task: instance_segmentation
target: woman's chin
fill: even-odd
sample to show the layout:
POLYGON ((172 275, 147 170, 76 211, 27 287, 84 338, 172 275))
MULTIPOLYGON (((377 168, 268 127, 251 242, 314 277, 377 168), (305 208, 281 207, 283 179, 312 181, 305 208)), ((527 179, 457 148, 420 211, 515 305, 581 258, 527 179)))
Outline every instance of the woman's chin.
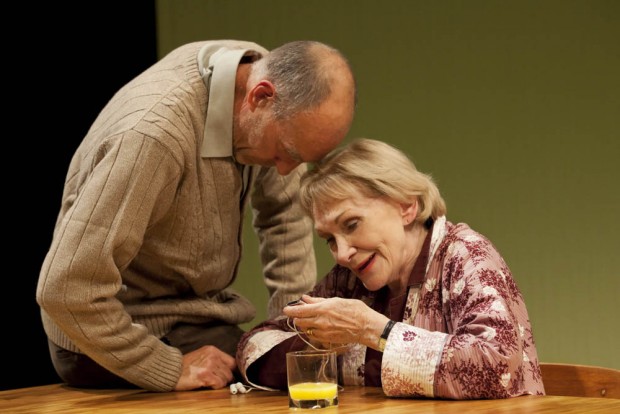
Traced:
POLYGON ((363 286, 369 291, 376 291, 382 288, 385 285, 381 285, 374 283, 367 283, 362 281, 363 286))

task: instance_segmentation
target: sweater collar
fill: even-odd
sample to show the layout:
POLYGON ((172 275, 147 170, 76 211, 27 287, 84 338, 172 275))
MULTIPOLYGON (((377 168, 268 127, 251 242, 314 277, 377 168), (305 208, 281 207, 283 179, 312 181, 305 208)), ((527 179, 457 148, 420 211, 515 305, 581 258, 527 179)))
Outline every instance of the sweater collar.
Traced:
POLYGON ((198 53, 199 71, 209 92, 204 134, 201 149, 201 157, 205 158, 222 157, 233 157, 233 147, 232 132, 234 99, 237 68, 242 57, 247 54, 260 57, 260 53, 246 49, 231 49, 223 47, 211 54, 213 46, 206 45, 198 53))

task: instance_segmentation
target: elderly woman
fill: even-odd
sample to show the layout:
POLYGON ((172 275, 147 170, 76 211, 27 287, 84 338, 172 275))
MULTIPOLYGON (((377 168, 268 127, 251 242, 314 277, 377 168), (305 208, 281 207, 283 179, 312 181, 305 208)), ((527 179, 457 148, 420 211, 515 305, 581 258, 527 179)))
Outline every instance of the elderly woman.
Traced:
POLYGON ((529 394, 544 394, 544 390, 532 330, 523 298, 507 265, 490 241, 463 223, 455 224, 447 221, 445 203, 431 177, 418 171, 410 160, 400 151, 385 143, 367 139, 359 139, 329 155, 304 176, 300 196, 303 207, 312 217, 318 235, 325 240, 337 264, 312 291, 302 297, 300 306, 286 306, 281 317, 262 323, 243 336, 237 352, 237 362, 242 375, 248 383, 263 389, 286 389, 285 352, 312 347, 338 348, 341 383, 345 385, 381 386, 386 396, 458 399, 497 399, 529 394))

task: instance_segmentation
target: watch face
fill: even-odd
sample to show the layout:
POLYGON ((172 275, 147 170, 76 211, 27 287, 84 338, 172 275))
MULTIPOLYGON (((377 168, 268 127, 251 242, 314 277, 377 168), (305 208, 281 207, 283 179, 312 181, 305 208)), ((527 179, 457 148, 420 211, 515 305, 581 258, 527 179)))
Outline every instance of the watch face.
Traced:
POLYGON ((387 342, 385 338, 380 338, 379 343, 379 351, 382 352, 384 351, 386 343, 387 342))

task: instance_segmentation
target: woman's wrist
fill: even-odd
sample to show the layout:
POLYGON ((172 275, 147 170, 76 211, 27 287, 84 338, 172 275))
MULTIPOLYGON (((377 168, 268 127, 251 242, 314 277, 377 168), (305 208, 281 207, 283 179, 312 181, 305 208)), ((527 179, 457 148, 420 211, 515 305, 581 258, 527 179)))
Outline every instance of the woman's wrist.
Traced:
POLYGON ((384 328, 378 342, 378 351, 383 352, 385 348, 387 341, 389 335, 396 322, 392 320, 389 320, 384 327, 384 328))

